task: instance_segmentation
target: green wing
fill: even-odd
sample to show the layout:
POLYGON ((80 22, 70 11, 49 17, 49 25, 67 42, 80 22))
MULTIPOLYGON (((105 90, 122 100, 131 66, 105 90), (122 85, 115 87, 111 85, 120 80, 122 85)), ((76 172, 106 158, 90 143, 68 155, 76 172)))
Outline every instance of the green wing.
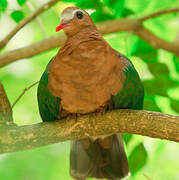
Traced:
MULTIPOLYGON (((48 80, 49 74, 48 70, 50 63, 49 63, 40 80, 39 85, 37 90, 37 94, 39 110, 41 117, 43 121, 53 121, 59 119, 60 119, 60 98, 56 97, 52 95, 48 88, 48 80)), ((50 61, 51 62, 53 59, 50 61)))
MULTIPOLYGON (((111 101, 113 106, 113 109, 143 109, 144 89, 142 83, 138 74, 130 60, 125 57, 129 64, 123 71, 126 77, 125 81, 124 81, 122 89, 117 93, 117 95, 111 97, 111 101)), ((50 62, 47 67, 40 80, 40 81, 37 92, 38 101, 39 109, 40 114, 43 121, 53 121, 59 119, 60 119, 60 98, 56 97, 52 95, 48 88, 48 80, 49 74, 48 69, 50 62)), ((124 57, 123 55, 120 54, 120 58, 122 56, 124 57)))
POLYGON ((137 72, 131 61, 124 56, 120 54, 119 53, 120 58, 122 56, 128 63, 129 64, 123 71, 126 77, 125 81, 124 81, 122 89, 118 92, 119 93, 111 98, 114 110, 115 109, 141 109, 143 108, 144 90, 143 85, 137 72))

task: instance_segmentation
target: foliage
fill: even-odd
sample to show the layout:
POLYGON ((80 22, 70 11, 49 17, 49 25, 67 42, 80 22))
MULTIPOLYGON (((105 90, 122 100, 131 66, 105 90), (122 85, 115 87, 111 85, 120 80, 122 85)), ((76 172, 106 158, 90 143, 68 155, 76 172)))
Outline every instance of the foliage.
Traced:
MULTIPOLYGON (((179 114, 179 98, 177 89, 179 86, 179 59, 172 54, 163 50, 159 50, 155 49, 145 41, 135 36, 128 33, 113 33, 115 34, 105 36, 105 39, 117 50, 128 56, 132 61, 137 69, 143 81, 145 92, 144 109, 174 114, 179 114)), ((52 147, 47 147, 36 150, 8 155, 0 163, 5 167, 0 169, 0 179, 8 180, 25 179, 42 179, 46 180, 55 179, 69 179, 68 170, 63 170, 63 166, 68 169, 68 163, 67 159, 69 150, 68 144, 63 143, 52 147), (42 167, 39 171, 31 166, 34 166, 35 162, 42 167), (19 163, 16 167, 11 165, 11 161, 15 161, 19 163), (24 169, 26 174, 21 173, 24 169), (10 169, 8 172, 4 169, 10 169), (35 176, 38 172, 39 174, 35 176)), ((129 163, 132 174, 132 179, 144 179, 143 172, 146 171, 151 178, 164 180, 171 179, 176 179, 175 173, 178 173, 177 164, 178 153, 175 153, 177 145, 173 145, 174 150, 168 150, 171 154, 166 155, 165 141, 161 142, 150 140, 139 136, 125 134, 123 137, 127 148, 129 163), (166 156, 176 158, 176 163, 167 161, 166 156), (158 163, 163 167, 163 174, 157 171, 158 163), (174 168, 169 170, 169 166, 174 168), (165 164, 163 159, 166 159, 165 164)), ((140 17, 162 9, 168 9, 179 5, 178 0, 165 0, 165 4, 160 0, 150 1, 152 0, 136 0, 134 5, 134 0, 63 0, 60 6, 65 6, 65 2, 70 2, 81 8, 96 10, 90 15, 96 23, 97 22, 120 18, 131 18, 140 17)), ((25 87, 39 79, 48 61, 56 54, 57 50, 55 49, 49 52, 33 58, 29 61, 17 62, 2 69, 0 76, 7 89, 10 100, 13 102, 21 90, 25 87), (13 88, 15 80, 17 88, 13 88)), ((39 115, 37 120, 38 113, 36 100, 36 90, 32 89, 15 107, 15 118, 18 124, 29 124, 41 121, 39 115), (27 115, 22 117, 22 113, 27 115)), ((160 37, 168 41, 175 40, 178 32, 177 27, 178 14, 169 14, 148 21, 144 25, 160 37), (170 22, 175 22, 177 26, 172 25, 170 22)), ((4 13, 12 18, 17 23, 21 21, 29 11, 26 0, 17 0, 18 8, 9 13, 7 0, 0 0, 0 14, 4 13)), ((46 31, 48 35, 53 35, 54 29, 59 20, 54 12, 56 9, 45 12, 41 17, 46 31)), ((30 42, 39 40, 42 36, 40 28, 37 24, 32 23, 30 27, 34 30, 32 38, 30 37, 30 42)), ((29 32, 24 32, 24 36, 29 36, 29 32)), ((33 3, 36 1, 30 1, 33 3)), ((23 40, 28 42, 29 40, 23 40)))
POLYGON ((20 22, 24 17, 24 15, 22 11, 16 10, 12 12, 11 15, 12 19, 16 22, 20 22))
POLYGON ((26 0, 17 0, 18 3, 21 7, 25 2, 26 4, 26 0))
MULTIPOLYGON (((18 23, 19 22, 24 18, 24 13, 20 10, 14 10, 10 15, 13 20, 18 23)), ((6 11, 6 10, 8 6, 8 1, 6 0, 0 0, 0 14, 5 11, 6 11)), ((21 6, 27 1, 25 0, 17 0, 17 3, 21 6)))
POLYGON ((6 9, 8 4, 7 0, 1 0, 0 3, 0 11, 5 11, 5 9, 6 9))
POLYGON ((144 143, 141 143, 136 146, 135 147, 132 151, 128 159, 130 167, 130 170, 133 177, 137 171, 138 172, 146 163, 147 161, 147 152, 143 144, 144 143), (136 162, 137 159, 137 164, 136 162))

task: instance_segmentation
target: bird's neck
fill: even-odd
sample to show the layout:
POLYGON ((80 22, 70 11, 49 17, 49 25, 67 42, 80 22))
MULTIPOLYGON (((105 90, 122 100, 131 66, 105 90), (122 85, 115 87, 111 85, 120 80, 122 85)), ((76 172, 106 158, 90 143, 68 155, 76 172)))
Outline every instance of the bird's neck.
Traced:
POLYGON ((89 43, 87 42, 91 43, 95 41, 101 42, 100 41, 104 42, 104 45, 106 45, 105 41, 101 35, 97 30, 95 27, 94 29, 88 28, 83 28, 82 30, 77 33, 73 36, 68 37, 66 41, 62 47, 60 49, 57 55, 58 59, 62 59, 59 57, 63 57, 64 55, 68 55, 72 53, 72 51, 78 47, 82 43, 89 43))
POLYGON ((67 42, 71 41, 75 40, 74 39, 79 41, 83 41, 89 38, 96 37, 98 39, 102 39, 102 37, 100 33, 98 31, 95 26, 93 27, 89 26, 91 27, 86 27, 82 29, 78 32, 76 34, 69 36, 68 35, 67 42))

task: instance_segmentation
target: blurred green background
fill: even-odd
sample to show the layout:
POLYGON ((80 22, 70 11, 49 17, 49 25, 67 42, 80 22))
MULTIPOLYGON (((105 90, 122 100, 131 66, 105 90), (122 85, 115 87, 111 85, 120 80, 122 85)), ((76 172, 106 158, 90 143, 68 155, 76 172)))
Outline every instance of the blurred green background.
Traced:
MULTIPOLYGON (((174 115, 179 115, 179 58, 168 52, 161 49, 156 50, 147 43, 137 37, 126 32, 107 34, 105 38, 112 47, 129 57, 133 62, 143 81, 145 89, 145 94, 144 109, 153 111, 157 111, 174 115)), ((179 6, 179 0, 121 0, 63 0, 52 8, 40 15, 41 27, 36 19, 16 34, 3 51, 19 48, 46 38, 55 35, 55 28, 60 23, 59 14, 65 7, 75 5, 88 10, 91 14, 92 18, 96 22, 119 18, 139 18, 162 9, 174 8, 179 6)), ((69 175, 69 158, 70 142, 65 142, 31 150, 0 155, 0 180, 68 180, 72 179, 69 175)), ((127 179, 132 180, 143 180, 147 179, 158 180, 179 180, 179 144, 174 142, 150 138, 137 135, 124 135, 125 144, 131 170, 132 176, 127 179)), ((13 103, 23 89, 35 82, 38 81, 47 64, 50 60, 57 52, 57 48, 28 59, 24 59, 13 63, 0 69, 0 80, 2 80, 11 103, 13 103)), ((17 25, 17 23, 25 17, 31 14, 32 10, 37 8, 47 0, 0 0, 0 40, 17 25)), ((19 125, 26 125, 41 122, 37 107, 36 90, 37 86, 35 86, 23 96, 23 97, 16 105, 13 110, 14 121, 19 125)), ((159 37, 167 41, 174 41, 179 40, 179 13, 171 13, 146 21, 145 26, 159 37)))

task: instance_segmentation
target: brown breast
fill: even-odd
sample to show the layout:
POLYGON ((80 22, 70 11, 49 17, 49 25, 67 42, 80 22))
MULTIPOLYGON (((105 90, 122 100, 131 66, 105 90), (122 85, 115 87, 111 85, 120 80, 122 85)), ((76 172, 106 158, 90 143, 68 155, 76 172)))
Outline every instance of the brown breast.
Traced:
POLYGON ((117 53, 102 39, 95 40, 91 38, 87 40, 81 41, 76 41, 76 44, 67 41, 64 47, 61 48, 56 57, 50 65, 49 88, 53 95, 61 98, 61 102, 62 108, 68 112, 73 113, 78 113, 83 114, 93 112, 100 107, 105 105, 112 95, 115 95, 122 87, 122 83, 125 78, 121 69, 125 66, 119 60, 117 53))

